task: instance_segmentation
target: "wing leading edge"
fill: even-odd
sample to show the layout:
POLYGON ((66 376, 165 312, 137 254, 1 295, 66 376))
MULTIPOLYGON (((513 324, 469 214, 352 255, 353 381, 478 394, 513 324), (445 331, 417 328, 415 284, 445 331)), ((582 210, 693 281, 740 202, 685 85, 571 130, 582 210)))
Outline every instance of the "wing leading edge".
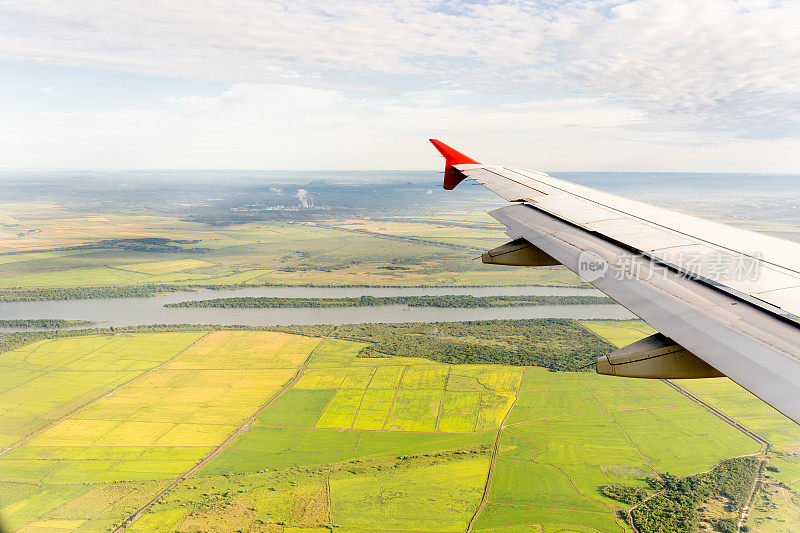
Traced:
POLYGON ((431 141, 447 160, 445 188, 451 188, 468 177, 515 204, 489 213, 506 226, 513 242, 484 254, 483 262, 520 265, 563 264, 662 333, 619 350, 597 361, 596 369, 599 373, 634 377, 681 378, 727 376, 800 424, 800 294, 800 245, 659 208, 527 170, 480 164, 438 141, 431 141))

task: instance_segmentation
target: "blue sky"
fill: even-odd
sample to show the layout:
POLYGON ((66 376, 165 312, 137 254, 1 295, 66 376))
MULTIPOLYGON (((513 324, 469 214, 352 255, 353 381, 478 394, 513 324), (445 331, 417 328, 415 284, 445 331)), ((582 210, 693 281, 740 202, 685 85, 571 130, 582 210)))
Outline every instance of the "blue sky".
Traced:
POLYGON ((624 170, 800 172, 800 3, 762 0, 496 1, 311 2, 244 0, 201 0, 190 2, 0 0, 0 167, 45 169, 198 168, 282 169, 431 169, 441 161, 425 140, 436 136, 478 159, 546 170, 624 170))

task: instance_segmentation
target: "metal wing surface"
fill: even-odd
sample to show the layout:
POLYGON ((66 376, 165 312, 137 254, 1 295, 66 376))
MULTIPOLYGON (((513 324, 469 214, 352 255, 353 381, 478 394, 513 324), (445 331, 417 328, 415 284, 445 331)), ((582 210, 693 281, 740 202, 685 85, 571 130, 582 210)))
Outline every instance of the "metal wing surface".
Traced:
POLYGON ((558 179, 543 173, 511 167, 483 165, 436 140, 430 140, 446 158, 445 189, 451 189, 468 177, 514 204, 489 213, 507 227, 512 242, 484 254, 484 262, 533 266, 561 263, 661 332, 597 360, 596 370, 603 374, 651 378, 687 378, 726 375, 795 421, 800 422, 800 294, 800 244, 698 218, 558 179))

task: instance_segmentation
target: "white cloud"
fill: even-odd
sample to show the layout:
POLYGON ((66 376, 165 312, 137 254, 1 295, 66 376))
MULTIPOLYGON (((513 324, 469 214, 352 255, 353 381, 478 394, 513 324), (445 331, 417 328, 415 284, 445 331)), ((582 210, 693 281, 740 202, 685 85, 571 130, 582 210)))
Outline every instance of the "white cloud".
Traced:
POLYGON ((371 2, 344 0, 327 5, 300 1, 213 0, 161 2, 157 10, 147 1, 94 1, 7 0, 0 5, 0 59, 113 69, 164 76, 256 83, 284 81, 315 87, 362 88, 382 92, 455 80, 462 86, 489 93, 528 92, 533 99, 544 93, 589 94, 641 110, 640 128, 682 131, 711 130, 763 138, 796 136, 800 122, 800 69, 795 68, 800 52, 800 3, 791 1, 739 0, 612 0, 568 0, 561 2, 497 1, 467 3, 415 0, 400 2, 371 2))
POLYGON ((631 132, 626 125, 639 119, 639 110, 588 98, 535 101, 519 104, 476 106, 459 103, 465 95, 462 89, 449 96, 446 89, 430 97, 430 102, 371 99, 349 96, 339 91, 272 84, 239 83, 217 95, 169 99, 166 109, 102 111, 46 111, 24 114, 24 121, 9 112, 0 113, 0 124, 14 124, 14 128, 0 128, 0 159, 6 167, 127 168, 221 168, 314 169, 439 168, 443 161, 426 141, 427 136, 441 138, 480 160, 547 170, 651 170, 784 171, 800 168, 800 151, 791 150, 791 141, 762 141, 717 137, 713 143, 703 142, 700 134, 679 140, 658 132, 631 132))
POLYGON ((465 142, 505 160, 542 168, 579 169, 797 170, 800 135, 800 2, 761 0, 566 0, 562 1, 490 0, 479 2, 416 0, 393 2, 342 0, 328 5, 297 0, 169 0, 155 5, 144 0, 108 1, 0 0, 0 60, 111 70, 175 78, 222 81, 230 86, 217 94, 168 96, 148 111, 120 105, 102 110, 43 110, 23 116, 7 111, 0 137, 6 141, 7 163, 30 166, 38 154, 62 166, 114 166, 370 168, 435 166, 437 160, 418 156, 421 136, 431 134, 465 142))
POLYGON ((45 86, 37 89, 38 92, 46 94, 52 94, 54 90, 55 89, 51 86, 45 86))

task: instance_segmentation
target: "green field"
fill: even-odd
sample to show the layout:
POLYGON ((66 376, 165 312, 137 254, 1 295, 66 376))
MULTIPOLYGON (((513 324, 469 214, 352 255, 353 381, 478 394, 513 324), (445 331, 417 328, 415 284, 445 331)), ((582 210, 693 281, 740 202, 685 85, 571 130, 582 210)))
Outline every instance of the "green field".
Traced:
POLYGON ((386 221, 367 225, 333 216, 323 224, 312 225, 265 221, 225 225, 218 227, 167 216, 132 214, 99 214, 89 217, 65 208, 52 209, 32 204, 0 204, 0 236, 8 228, 8 235, 0 240, 0 299, 59 297, 77 288, 94 288, 91 295, 118 294, 123 287, 148 287, 172 289, 191 286, 334 285, 411 286, 477 286, 535 284, 575 286, 583 284, 573 274, 564 268, 520 269, 484 265, 472 260, 476 252, 464 247, 492 248, 508 240, 495 222, 485 213, 469 213, 476 220, 468 230, 444 213, 425 222, 386 221), (146 240, 165 239, 164 243, 153 245, 146 240), (398 237, 415 239, 398 241, 398 237))
POLYGON ((355 477, 332 480, 330 490, 332 503, 330 512, 332 524, 340 527, 367 530, 379 530, 407 529, 410 523, 420 530, 456 531, 465 530, 476 508, 483 491, 484 478, 490 458, 485 457, 465 459, 439 464, 405 468, 394 472, 379 471, 355 477), (431 494, 443 495, 432 499, 431 494))
MULTIPOLYGON (((474 519, 474 531, 631 531, 626 519, 617 513, 627 507, 600 491, 609 482, 646 487, 648 479, 667 473, 684 476, 706 471, 723 459, 759 452, 758 444, 686 396, 658 381, 630 380, 579 372, 554 372, 531 366, 445 364, 420 357, 362 357, 369 343, 274 332, 221 330, 210 332, 132 333, 67 337, 35 342, 0 355, 5 371, 0 382, 5 410, 0 422, 7 450, 0 454, 0 522, 8 530, 92 531, 112 529, 171 481, 219 447, 219 452, 128 527, 133 531, 294 531, 334 529, 344 531, 464 531, 474 519), (224 444, 225 439, 251 416, 240 436, 224 444), (23 418, 14 406, 17 398, 28 398, 23 418)), ((773 463, 777 469, 760 494, 753 518, 765 531, 791 530, 796 485, 800 482, 800 461, 791 449, 796 428, 726 380, 703 380, 680 384, 774 439, 773 463), (772 508, 779 509, 776 521, 765 518, 772 508)), ((612 340, 647 334, 638 324, 607 322, 594 329, 612 340)))
POLYGON ((620 504, 603 495, 598 488, 608 483, 641 483, 642 478, 664 472, 680 475, 706 470, 725 457, 757 452, 757 445, 697 405, 684 406, 687 399, 659 382, 632 381, 591 374, 549 373, 540 369, 527 368, 520 398, 509 416, 508 425, 503 431, 487 507, 477 520, 477 529, 505 526, 563 522, 564 526, 598 527, 603 531, 627 531, 624 521, 615 520, 613 510, 620 504), (627 384, 633 385, 644 383, 655 399, 643 406, 637 393, 627 397, 627 384), (612 406, 602 398, 616 398, 612 406))
POLYGON ((793 422, 754 396, 748 393, 726 377, 716 379, 686 380, 675 381, 683 387, 695 393, 711 405, 721 410, 758 434, 770 441, 776 451, 795 452, 800 449, 800 428, 793 422))

